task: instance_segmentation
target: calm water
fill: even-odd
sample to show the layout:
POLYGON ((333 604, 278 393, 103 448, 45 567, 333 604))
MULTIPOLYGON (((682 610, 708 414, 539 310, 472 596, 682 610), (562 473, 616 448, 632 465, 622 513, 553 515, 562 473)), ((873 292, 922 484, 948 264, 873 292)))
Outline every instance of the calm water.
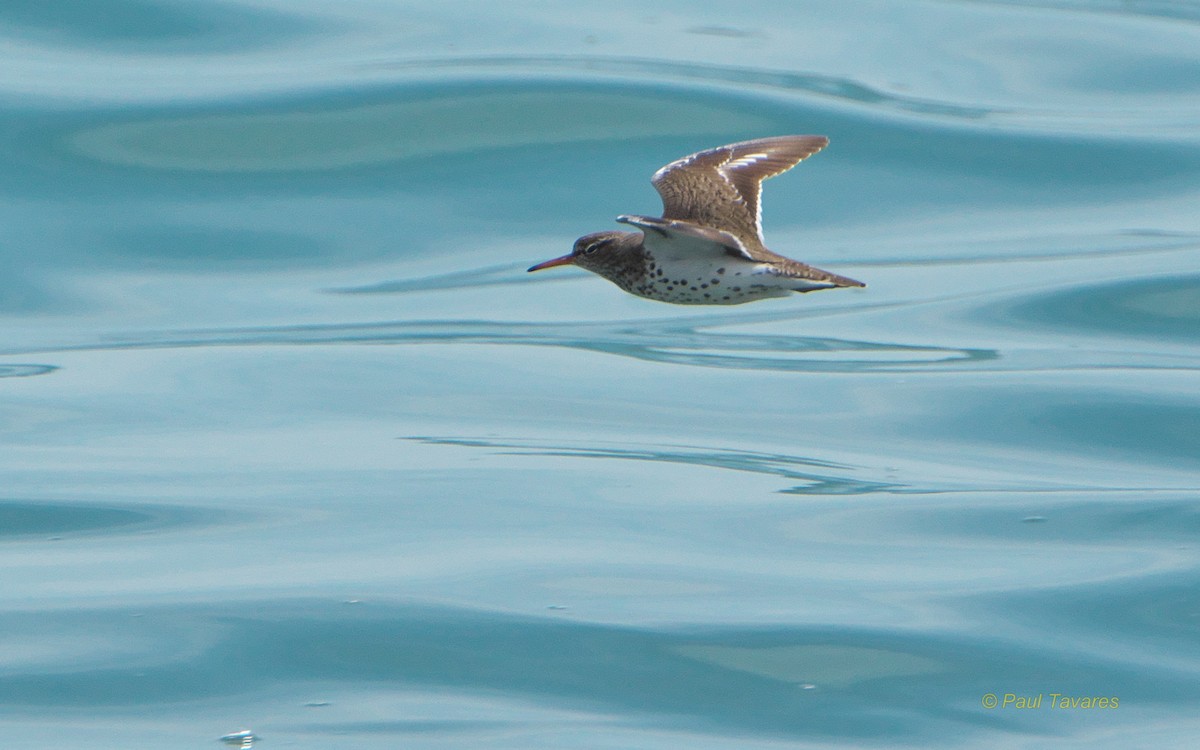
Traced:
POLYGON ((249 728, 266 748, 1194 747, 1200 718, 1200 4, 1099 0, 751 3, 739 14, 713 3, 474 3, 134 0, 71 3, 7 0, 0 5, 0 316, 0 734, 9 748, 215 748, 221 736, 249 728), (826 133, 832 147, 768 186, 765 215, 770 246, 870 285, 728 308, 677 308, 632 297, 581 271, 523 272, 623 213, 656 213, 650 173, 681 154, 735 140, 784 133, 826 133), (1061 709, 1056 694, 1110 705, 1061 709))

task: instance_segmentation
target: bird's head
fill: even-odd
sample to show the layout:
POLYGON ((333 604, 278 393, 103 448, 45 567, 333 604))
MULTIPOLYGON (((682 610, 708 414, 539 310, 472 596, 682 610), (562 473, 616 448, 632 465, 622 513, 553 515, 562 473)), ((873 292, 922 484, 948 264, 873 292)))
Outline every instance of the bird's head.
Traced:
POLYGON ((566 255, 534 265, 527 270, 531 272, 562 265, 574 265, 603 275, 603 269, 617 265, 619 255, 630 245, 629 238, 637 239, 640 234, 616 231, 606 231, 586 235, 575 241, 572 252, 566 255))

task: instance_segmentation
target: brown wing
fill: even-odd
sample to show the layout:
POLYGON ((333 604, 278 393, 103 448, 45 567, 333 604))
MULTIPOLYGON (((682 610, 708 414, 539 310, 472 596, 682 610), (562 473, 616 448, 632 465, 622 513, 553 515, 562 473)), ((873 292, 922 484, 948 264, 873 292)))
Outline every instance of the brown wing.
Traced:
POLYGON ((664 218, 683 220, 736 234, 751 251, 764 248, 761 227, 761 182, 786 171, 827 145, 829 140, 823 136, 804 135, 773 137, 741 142, 699 152, 670 163, 656 172, 651 181, 663 199, 664 218))

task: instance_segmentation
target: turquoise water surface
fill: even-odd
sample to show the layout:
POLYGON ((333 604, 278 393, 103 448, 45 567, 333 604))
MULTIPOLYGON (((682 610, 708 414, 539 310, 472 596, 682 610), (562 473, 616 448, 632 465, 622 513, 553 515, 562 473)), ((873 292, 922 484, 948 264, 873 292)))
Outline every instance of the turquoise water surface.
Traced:
POLYGON ((392 0, 107 0, 72 3, 0 2, 0 316, 0 733, 7 748, 218 748, 220 737, 249 729, 263 748, 781 748, 785 747, 1188 748, 1200 732, 1200 3, 1085 0, 739 3, 421 3, 392 0), (869 285, 727 308, 677 307, 636 298, 578 269, 523 273, 621 214, 659 211, 649 176, 668 160, 734 140, 791 133, 827 134, 831 147, 766 187, 766 238, 772 248, 869 285))

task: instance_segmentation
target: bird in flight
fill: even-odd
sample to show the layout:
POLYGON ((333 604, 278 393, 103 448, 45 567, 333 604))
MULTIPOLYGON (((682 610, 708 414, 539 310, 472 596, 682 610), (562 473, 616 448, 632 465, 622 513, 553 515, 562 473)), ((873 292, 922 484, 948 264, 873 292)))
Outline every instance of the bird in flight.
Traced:
POLYGON ((571 253, 530 267, 529 272, 570 264, 598 274, 631 294, 669 303, 726 305, 838 287, 864 287, 863 283, 779 255, 765 248, 761 225, 762 181, 787 171, 828 144, 825 136, 797 135, 756 139, 701 151, 668 164, 656 172, 651 180, 663 200, 662 218, 621 214, 616 220, 637 228, 640 232, 606 231, 585 235, 576 241, 571 253))

